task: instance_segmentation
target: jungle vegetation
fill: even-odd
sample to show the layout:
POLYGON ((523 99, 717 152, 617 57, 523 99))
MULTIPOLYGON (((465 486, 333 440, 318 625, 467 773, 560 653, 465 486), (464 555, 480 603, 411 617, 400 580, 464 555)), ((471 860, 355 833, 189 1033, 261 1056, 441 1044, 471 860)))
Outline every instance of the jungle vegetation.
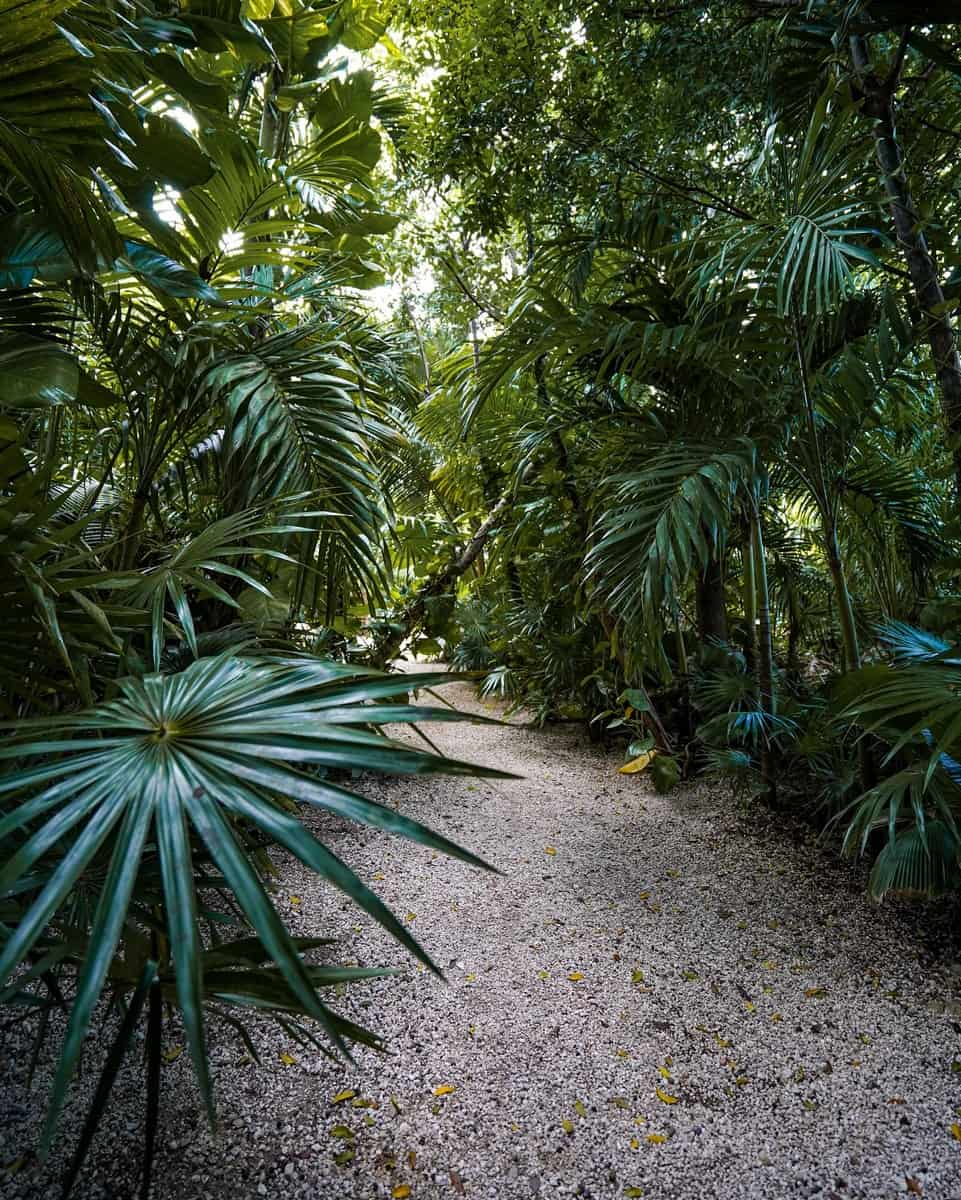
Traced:
POLYGON ((149 1189, 164 1023, 181 1021, 204 1105, 215 1114, 204 1036, 210 1023, 229 1026, 255 1053, 244 1019, 260 1013, 335 1054, 379 1040, 324 1001, 326 988, 381 972, 336 964, 336 946, 290 937, 269 894, 270 848, 282 847, 331 882, 429 966, 430 958, 372 891, 299 821, 302 806, 314 805, 476 863, 470 853, 354 790, 355 774, 477 770, 383 735, 382 725, 457 718, 444 705, 414 706, 389 664, 407 654, 443 664, 421 680, 432 689, 451 667, 540 721, 577 720, 665 790, 705 772, 748 796, 810 820, 851 857, 867 856, 873 896, 938 897, 961 884, 961 370, 955 322, 961 298, 961 35, 950 0, 554 0, 408 0, 0 0, 0 759, 0 986, 5 1016, 60 1044, 43 1147, 50 1147, 95 1014, 113 1012, 98 1089, 65 1183, 79 1170, 121 1064, 141 1032, 148 1101, 142 1191, 149 1189))

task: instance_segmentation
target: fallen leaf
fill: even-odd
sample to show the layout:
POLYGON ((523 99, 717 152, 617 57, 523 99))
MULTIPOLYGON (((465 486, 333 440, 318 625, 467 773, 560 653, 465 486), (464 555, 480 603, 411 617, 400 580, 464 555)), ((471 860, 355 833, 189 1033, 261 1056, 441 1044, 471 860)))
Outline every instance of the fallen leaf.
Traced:
POLYGON ((632 970, 631 980, 632 984, 643 984, 645 977, 643 971, 639 969, 632 970))
POLYGON ((655 1090, 657 1097, 664 1103, 670 1105, 678 1103, 678 1098, 665 1092, 661 1087, 657 1086, 655 1090))
POLYGON ((668 1069, 664 1066, 659 1066, 657 1069, 659 1074, 665 1079, 668 1080, 670 1079, 670 1073, 668 1069))
POLYGON ((458 1195, 465 1195, 465 1190, 464 1185, 462 1180, 458 1173, 453 1169, 449 1172, 452 1187, 458 1195))
POLYGON ((630 1148, 634 1150, 639 1149, 640 1143, 637 1137, 631 1137, 629 1144, 630 1148))
POLYGON ((414 1150, 409 1151, 407 1156, 409 1165, 412 1169, 416 1169, 417 1161, 417 1155, 414 1150))
POLYGON ((434 1088, 434 1096, 444 1096, 452 1093, 456 1090, 454 1085, 444 1084, 445 1085, 440 1085, 434 1088))
POLYGON ((298 1060, 293 1056, 285 1052, 280 1054, 281 1061, 287 1066, 291 1066, 296 1064, 298 1060))
POLYGON ((630 1052, 625 1049, 620 1049, 616 1052, 618 1057, 623 1058, 627 1058, 630 1056, 630 1052))
POLYGON ((566 1134, 572 1135, 574 1131, 574 1127, 573 1122, 568 1119, 563 1119, 561 1122, 561 1127, 566 1134))
POLYGON ((646 1135, 646 1139, 648 1143, 658 1145, 663 1144, 667 1141, 667 1137, 664 1135, 655 1133, 646 1135))
POLYGON ((475 982, 477 977, 475 973, 470 973, 465 976, 465 981, 469 983, 475 982))
POLYGON ((301 902, 301 897, 294 895, 290 895, 290 901, 291 905, 295 906, 299 906, 301 902))
POLYGON ((952 1123, 949 1128, 952 1135, 958 1142, 961 1142, 961 1124, 952 1123))
POLYGON ((416 918, 416 914, 409 910, 406 914, 405 918, 409 923, 414 921, 416 918))
POLYGON ((341 1139, 353 1139, 354 1135, 352 1130, 344 1125, 335 1125, 330 1131, 330 1136, 341 1139))
POLYGON ((345 1089, 335 1095, 332 1099, 331 1104, 339 1104, 354 1098, 355 1092, 350 1089, 345 1089))
POLYGON ((395 1186, 391 1194, 392 1194, 393 1200, 404 1200, 411 1195, 411 1186, 404 1184, 395 1186))
POLYGON ((806 998, 823 998, 826 994, 826 989, 822 987, 813 987, 805 989, 804 994, 806 998))
POLYGON ((579 1099, 575 1101, 574 1107, 578 1116, 582 1118, 586 1118, 588 1114, 585 1106, 579 1099))
POLYGON ((907 1191, 913 1195, 922 1196, 923 1194, 923 1189, 919 1180, 913 1177, 906 1177, 905 1182, 907 1191))
POLYGON ((382 881, 386 878, 383 872, 378 872, 373 875, 373 879, 376 881, 382 881))
POLYGON ((771 1018, 772 1022, 778 1023, 783 1021, 783 1016, 778 1012, 774 1012, 776 1013, 771 1014, 771 1018))
POLYGON ((549 977, 549 972, 545 970, 540 970, 538 973, 538 978, 542 980, 547 980, 549 977))
POLYGON ((177 1059, 183 1052, 183 1045, 178 1045, 172 1047, 163 1053, 163 1060, 167 1063, 171 1063, 177 1059))
POLYGON ((353 1147, 349 1147, 334 1156, 334 1163, 339 1166, 344 1166, 350 1163, 355 1158, 355 1151, 353 1147))
POLYGON ((656 752, 652 750, 640 755, 618 769, 620 774, 632 774, 641 772, 647 768, 656 756, 656 752))
POLYGON ((635 1186, 629 1186, 624 1189, 623 1195, 634 1200, 644 1195, 643 1189, 635 1186))
POLYGON ((544 851, 546 855, 552 856, 556 856, 557 852, 556 848, 552 846, 547 846, 544 851))
POLYGON ((578 982, 584 979, 585 977, 582 972, 577 971, 573 971, 568 976, 569 980, 574 982, 578 982))
POLYGON ((722 1049, 726 1049, 730 1048, 732 1044, 731 1041, 721 1038, 716 1032, 713 1036, 717 1046, 722 1049))

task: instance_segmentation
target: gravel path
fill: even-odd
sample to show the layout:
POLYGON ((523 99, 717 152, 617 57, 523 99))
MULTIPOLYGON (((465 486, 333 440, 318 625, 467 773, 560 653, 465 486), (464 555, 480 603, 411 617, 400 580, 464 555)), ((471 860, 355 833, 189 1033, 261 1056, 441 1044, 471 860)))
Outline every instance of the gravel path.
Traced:
MULTIPOLYGON (((388 1036, 390 1056, 364 1052, 348 1070, 265 1029, 260 1037, 264 1066, 248 1062, 235 1041, 213 1048, 222 1130, 213 1140, 196 1111, 185 1054, 164 1068, 167 1104, 155 1200, 449 1198, 504 1200, 639 1196, 662 1200, 811 1197, 874 1200, 906 1194, 961 1200, 961 1142, 950 1127, 961 1122, 961 967, 931 961, 913 915, 868 905, 848 868, 713 786, 699 785, 658 797, 643 778, 617 775, 618 756, 587 744, 575 729, 536 729, 433 725, 431 735, 445 752, 524 775, 518 781, 371 780, 364 790, 443 831, 501 868, 497 877, 318 814, 314 826, 405 918, 450 976, 446 985, 403 961, 397 946, 294 864, 281 864, 278 895, 296 933, 341 935, 342 959, 407 966, 404 977, 351 988, 341 1002, 348 1012, 388 1036)), ((135 1189, 140 1081, 130 1075, 77 1195, 124 1198, 135 1189)), ((43 1077, 29 1093, 20 1081, 21 1054, 14 1046, 0 1100, 0 1164, 15 1158, 29 1143, 42 1102, 43 1077)), ((54 1194, 50 1173, 29 1165, 0 1182, 0 1193, 21 1200, 54 1194)), ((463 685, 446 691, 459 707, 484 711, 463 685)))

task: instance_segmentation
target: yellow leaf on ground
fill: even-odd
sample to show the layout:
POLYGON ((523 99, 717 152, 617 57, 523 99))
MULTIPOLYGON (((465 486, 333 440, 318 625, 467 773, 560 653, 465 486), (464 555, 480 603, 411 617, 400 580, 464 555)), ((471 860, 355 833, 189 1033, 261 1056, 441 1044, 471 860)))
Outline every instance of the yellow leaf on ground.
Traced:
POLYGON ((954 1123, 949 1127, 952 1135, 958 1142, 961 1142, 961 1124, 954 1123))
POLYGON ((178 1045, 172 1047, 162 1054, 164 1062, 170 1063, 179 1058, 183 1051, 183 1046, 178 1045))
POLYGON ((826 994, 826 989, 822 987, 813 987, 805 989, 804 994, 806 998, 823 998, 826 994))
POLYGON ((657 1097, 666 1104, 672 1105, 678 1103, 678 1098, 670 1095, 658 1086, 655 1089, 657 1097))
POLYGON ((547 846, 544 851, 546 855, 552 856, 556 856, 557 852, 556 848, 552 846, 547 846))
POLYGON ((538 973, 538 978, 542 980, 547 980, 549 977, 549 972, 545 970, 540 970, 538 973))
POLYGON ((386 878, 383 872, 378 872, 374 874, 373 879, 376 881, 382 881, 386 878))
POLYGON ((664 1144, 667 1140, 667 1136, 660 1134, 650 1134, 645 1136, 648 1143, 657 1145, 664 1144))
POLYGON ((659 1074, 665 1079, 668 1080, 670 1079, 670 1073, 667 1068, 663 1066, 659 1066, 657 1069, 659 1074))
POLYGON ((644 975, 643 971, 639 969, 632 970, 631 980, 632 984, 640 984, 644 982, 644 975))
POLYGON ((585 978, 584 974, 578 971, 573 971, 568 976, 569 980, 575 982, 579 982, 585 978))
POLYGON ((630 1148, 635 1150, 639 1148, 640 1143, 637 1137, 632 1137, 629 1142, 630 1148))
POLYGON ((569 1135, 572 1135, 574 1131, 574 1127, 573 1122, 568 1119, 563 1119, 561 1122, 561 1126, 564 1132, 569 1135))
POLYGON ((583 1118, 587 1118, 587 1110, 584 1104, 579 1099, 575 1101, 574 1107, 577 1115, 583 1118))
POLYGON ((625 764, 619 769, 619 773, 626 774, 638 773, 647 768, 656 756, 656 751, 648 751, 625 764))
POLYGON ((301 897, 294 895, 292 895, 289 897, 291 905, 299 906, 301 902, 301 897))
POLYGON ((411 1186, 404 1184, 394 1187, 392 1194, 391 1192, 393 1200, 404 1200, 411 1195, 411 1186))
POLYGON ((339 1104, 351 1099, 355 1096, 355 1092, 350 1089, 345 1089, 336 1094, 331 1101, 332 1104, 339 1104))
POLYGON ((280 1054, 280 1058, 283 1063, 288 1066, 295 1065, 298 1060, 293 1056, 285 1052, 280 1054))
POLYGON ((466 982, 471 983, 475 981, 477 977, 475 973, 470 973, 466 975, 465 980, 466 982))
POLYGON ((407 911, 405 919, 409 922, 413 922, 416 918, 416 914, 411 911, 407 911))
POLYGON ((353 1139, 354 1135, 352 1130, 343 1125, 335 1125, 330 1131, 330 1136, 335 1138, 344 1139, 353 1139))
POLYGON ((625 1187, 623 1195, 634 1200, 644 1195, 643 1189, 636 1186, 625 1187))
POLYGON ((454 1085, 444 1084, 434 1088, 434 1096, 444 1096, 453 1093, 456 1089, 454 1085))

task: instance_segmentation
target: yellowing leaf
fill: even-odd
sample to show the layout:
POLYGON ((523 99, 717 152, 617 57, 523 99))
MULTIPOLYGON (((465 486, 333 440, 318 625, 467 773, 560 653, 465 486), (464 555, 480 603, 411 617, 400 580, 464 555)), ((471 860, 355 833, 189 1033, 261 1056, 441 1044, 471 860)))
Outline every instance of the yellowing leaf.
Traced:
POLYGON ((630 1148, 635 1150, 639 1148, 640 1143, 637 1137, 632 1137, 629 1142, 630 1148))
POLYGON ((332 1099, 331 1104, 339 1104, 351 1099, 355 1096, 355 1092, 350 1089, 345 1089, 335 1095, 332 1099))
POLYGON ((731 1047, 732 1043, 728 1040, 721 1038, 716 1032, 713 1036, 717 1046, 722 1049, 727 1049, 731 1047))
POLYGON ((404 1184, 395 1186, 391 1194, 393 1199, 394 1200, 404 1200, 411 1195, 411 1186, 404 1184))
POLYGON ((657 1086, 655 1090, 657 1096, 663 1103, 671 1105, 678 1103, 678 1098, 670 1095, 664 1091, 661 1087, 657 1086))
POLYGON ((659 1074, 665 1079, 668 1080, 670 1079, 670 1073, 668 1069, 662 1065, 657 1068, 659 1074))
POLYGON ((776 1013, 771 1014, 771 1018, 772 1022, 778 1023, 783 1021, 783 1016, 778 1012, 774 1012, 776 1013))
POLYGON ((578 1116, 582 1118, 586 1118, 588 1114, 585 1105, 579 1099, 575 1101, 574 1108, 578 1116))
POLYGON ((549 977, 549 972, 545 970, 539 970, 538 973, 538 978, 542 980, 547 980, 549 977))
POLYGON ((620 1049, 616 1052, 618 1057, 623 1058, 627 1058, 630 1056, 630 1052, 625 1049, 620 1049))
POLYGON ((648 1143, 657 1145, 664 1144, 667 1140, 667 1136, 660 1134, 649 1134, 645 1136, 648 1143))
POLYGON ((640 755, 624 765, 619 769, 619 773, 626 774, 632 774, 641 772, 647 768, 656 756, 656 752, 652 750, 640 755))
POLYGON ((579 982, 585 978, 584 974, 578 971, 573 971, 568 976, 569 980, 575 982, 579 982))
POLYGON ((407 911, 405 918, 409 923, 414 921, 416 918, 416 914, 411 911, 407 911))
POLYGON ((280 1058, 283 1063, 288 1066, 295 1065, 298 1060, 293 1056, 285 1052, 280 1054, 280 1058))
POLYGON ((806 998, 823 998, 826 994, 826 989, 822 987, 813 987, 805 989, 804 994, 806 998))
POLYGON ((636 1198, 643 1197, 644 1193, 642 1188, 635 1186, 629 1186, 624 1189, 623 1195, 631 1200, 636 1200, 636 1198))
POLYGON ((952 1123, 949 1128, 952 1135, 958 1142, 961 1142, 961 1124, 956 1123, 952 1123))
POLYGON ((557 852, 556 848, 552 846, 547 846, 544 851, 546 855, 552 856, 556 856, 557 852))
POLYGON ((572 1135, 574 1131, 574 1127, 573 1122, 568 1119, 563 1119, 561 1122, 561 1127, 566 1134, 572 1135))
POLYGON ((640 984, 644 982, 644 975, 643 971, 639 969, 632 970, 631 980, 632 984, 640 984))
POLYGON ((170 1063, 176 1060, 183 1052, 183 1045, 178 1045, 172 1047, 162 1054, 164 1062, 170 1063))
POLYGON ((453 1093, 456 1089, 454 1085, 444 1084, 434 1088, 434 1096, 444 1096, 453 1093))
POLYGON ((301 898, 295 895, 291 895, 289 898, 291 905, 295 906, 299 906, 301 902, 301 898))
POLYGON ((469 983, 475 982, 477 977, 475 973, 470 973, 465 976, 465 981, 469 983))
POLYGON ((386 878, 383 872, 378 872, 373 875, 373 879, 376 881, 382 881, 386 878))

